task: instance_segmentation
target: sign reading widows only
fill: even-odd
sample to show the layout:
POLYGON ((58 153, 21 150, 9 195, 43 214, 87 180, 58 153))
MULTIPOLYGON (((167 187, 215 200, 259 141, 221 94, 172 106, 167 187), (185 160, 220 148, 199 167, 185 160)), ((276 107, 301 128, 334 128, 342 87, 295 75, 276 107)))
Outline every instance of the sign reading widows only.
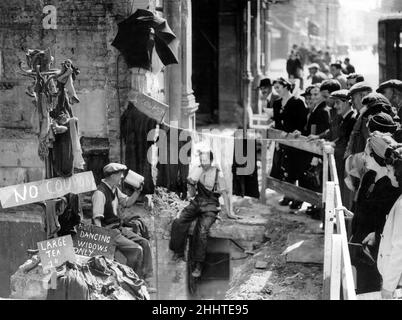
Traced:
POLYGON ((43 270, 47 270, 55 268, 61 265, 65 262, 68 261, 72 263, 76 262, 76 257, 74 252, 73 243, 71 235, 61 237, 43 241, 37 243, 42 266, 43 270))
POLYGON ((100 227, 93 225, 82 224, 77 227, 77 233, 74 237, 75 254, 80 255, 91 257, 100 255, 113 260, 116 246, 113 243, 115 232, 112 230, 100 227))
POLYGON ((61 197, 69 193, 79 194, 96 190, 96 185, 92 171, 79 173, 67 178, 55 178, 17 185, 0 188, 0 200, 2 208, 7 208, 44 201, 61 197))

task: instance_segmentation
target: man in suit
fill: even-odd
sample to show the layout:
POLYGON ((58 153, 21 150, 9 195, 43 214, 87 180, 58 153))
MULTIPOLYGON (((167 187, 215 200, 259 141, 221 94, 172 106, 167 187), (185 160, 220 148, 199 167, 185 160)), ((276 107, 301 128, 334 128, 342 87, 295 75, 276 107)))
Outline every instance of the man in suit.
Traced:
POLYGON ((382 94, 390 101, 398 116, 400 121, 401 121, 402 117, 402 81, 395 79, 384 82, 382 83, 381 83, 379 87, 376 91, 382 94))
POLYGON ((307 79, 312 85, 323 82, 324 81, 328 79, 328 78, 324 73, 320 71, 320 68, 318 64, 317 63, 313 63, 308 67, 309 73, 309 77, 308 75, 307 79))
POLYGON ((357 83, 366 81, 363 75, 355 73, 350 73, 352 74, 347 75, 347 89, 350 90, 352 86, 356 84, 357 83))
POLYGON ((342 73, 342 65, 339 63, 332 63, 330 67, 330 71, 334 79, 338 80, 340 82, 342 90, 343 89, 347 89, 347 80, 346 75, 342 73))
POLYGON ((273 92, 273 89, 271 81, 269 78, 265 78, 260 81, 260 83, 258 89, 260 90, 262 97, 263 100, 266 101, 266 105, 262 106, 268 108, 273 108, 274 101, 275 101, 281 98, 278 95, 273 92))
POLYGON ((341 118, 339 125, 338 136, 333 142, 336 165, 341 193, 342 201, 343 205, 350 210, 352 202, 352 194, 346 186, 344 181, 345 169, 345 163, 344 156, 349 139, 355 123, 357 119, 357 112, 352 108, 349 97, 349 90, 343 89, 332 93, 330 97, 335 101, 334 107, 337 113, 341 118))

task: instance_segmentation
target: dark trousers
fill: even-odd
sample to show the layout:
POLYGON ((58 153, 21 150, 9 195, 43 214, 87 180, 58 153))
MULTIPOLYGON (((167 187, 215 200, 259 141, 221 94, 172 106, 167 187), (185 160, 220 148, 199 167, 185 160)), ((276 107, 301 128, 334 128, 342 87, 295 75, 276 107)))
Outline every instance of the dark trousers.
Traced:
POLYGON ((355 264, 356 272, 356 294, 362 294, 372 292, 376 292, 381 290, 382 283, 382 279, 381 275, 378 270, 376 265, 371 266, 363 264, 355 264))
POLYGON ((188 232, 192 222, 196 219, 198 219, 193 233, 192 248, 190 248, 191 252, 192 260, 197 262, 201 262, 205 261, 208 237, 210 228, 215 221, 217 216, 217 211, 207 211, 205 208, 201 209, 200 206, 192 201, 181 213, 179 218, 175 219, 172 224, 170 244, 170 249, 180 255, 184 255, 184 253, 188 232))
POLYGON ((152 256, 150 244, 148 240, 143 238, 137 234, 127 228, 123 227, 116 230, 118 233, 114 239, 114 242, 118 250, 123 253, 127 260, 127 265, 133 269, 137 274, 141 278, 146 278, 151 277, 153 272, 152 265, 152 256))

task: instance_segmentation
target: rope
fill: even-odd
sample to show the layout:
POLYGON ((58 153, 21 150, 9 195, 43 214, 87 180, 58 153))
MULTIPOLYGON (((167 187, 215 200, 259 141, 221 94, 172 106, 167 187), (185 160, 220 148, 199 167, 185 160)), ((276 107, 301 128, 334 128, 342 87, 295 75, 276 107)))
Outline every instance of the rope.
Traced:
MULTIPOLYGON (((194 134, 194 133, 201 136, 206 136, 225 139, 244 140, 244 138, 242 137, 235 137, 231 135, 221 135, 209 133, 201 132, 194 130, 187 129, 170 125, 163 121, 162 120, 162 124, 172 129, 178 130, 194 134)), ((275 138, 259 138, 253 137, 255 138, 246 138, 249 140, 255 140, 263 142, 264 141, 271 142, 269 141, 280 142, 309 142, 309 141, 301 139, 297 139, 275 138)), ((290 133, 286 134, 289 135, 290 133)))

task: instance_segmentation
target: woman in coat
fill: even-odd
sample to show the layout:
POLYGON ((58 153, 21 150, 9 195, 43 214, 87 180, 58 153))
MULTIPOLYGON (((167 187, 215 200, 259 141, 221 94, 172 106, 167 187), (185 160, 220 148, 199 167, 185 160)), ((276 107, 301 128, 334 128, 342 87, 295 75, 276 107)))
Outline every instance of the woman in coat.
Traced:
MULTIPOLYGON (((363 156, 363 160, 368 171, 363 177, 358 193, 352 225, 352 236, 350 242, 356 244, 361 244, 367 247, 375 262, 377 258, 380 237, 385 223, 385 218, 400 195, 400 191, 396 183, 390 179, 385 159, 385 155, 387 148, 397 145, 397 142, 393 139, 389 133, 382 133, 375 131, 368 140, 363 156)), ((379 291, 381 287, 381 276, 375 263, 368 263, 360 259, 355 259, 352 255, 352 262, 356 269, 356 285, 357 293, 360 294, 379 291)))
MULTIPOLYGON (((300 98, 296 98, 292 93, 291 88, 292 87, 291 83, 283 78, 279 78, 273 82, 275 90, 281 98, 275 101, 273 107, 275 125, 275 129, 281 130, 290 133, 297 131, 302 132, 306 124, 308 111, 304 103, 300 98)), ((304 171, 304 162, 300 161, 300 156, 303 152, 288 146, 278 145, 277 144, 274 156, 273 165, 271 172, 271 176, 294 184, 302 175, 304 171)), ((289 205, 293 209, 299 209, 302 203, 285 197, 280 202, 281 205, 289 205)))
MULTIPOLYGON (((396 202, 388 214, 382 234, 380 235, 379 254, 378 252, 377 266, 382 278, 382 283, 381 294, 383 299, 392 299, 396 290, 402 288, 402 194, 396 202)), ((388 165, 390 178, 402 188, 402 149, 400 146, 399 148, 388 153, 388 162, 393 165, 388 165)))

